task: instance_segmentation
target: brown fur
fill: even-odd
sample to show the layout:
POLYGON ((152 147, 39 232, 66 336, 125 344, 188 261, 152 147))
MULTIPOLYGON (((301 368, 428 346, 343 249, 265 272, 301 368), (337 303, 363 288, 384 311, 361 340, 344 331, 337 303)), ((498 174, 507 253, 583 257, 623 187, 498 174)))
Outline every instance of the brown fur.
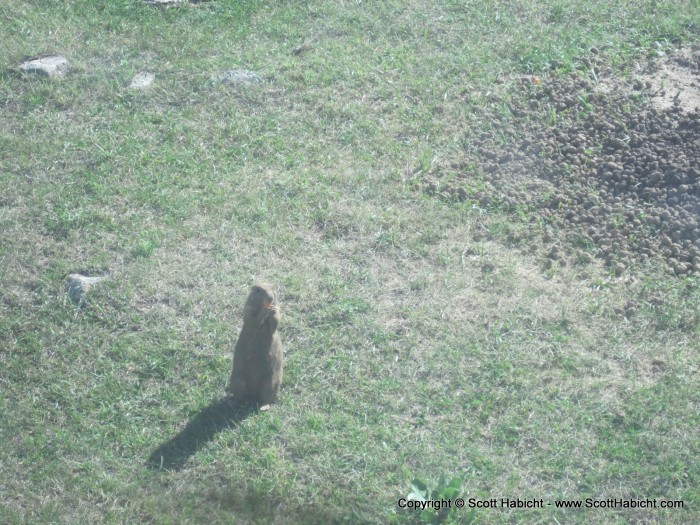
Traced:
POLYGON ((251 402, 265 405, 276 401, 282 380, 283 370, 283 353, 281 339, 278 330, 280 315, 274 292, 269 284, 259 283, 252 287, 245 304, 243 325, 235 348, 232 373, 226 391, 239 402, 251 402))

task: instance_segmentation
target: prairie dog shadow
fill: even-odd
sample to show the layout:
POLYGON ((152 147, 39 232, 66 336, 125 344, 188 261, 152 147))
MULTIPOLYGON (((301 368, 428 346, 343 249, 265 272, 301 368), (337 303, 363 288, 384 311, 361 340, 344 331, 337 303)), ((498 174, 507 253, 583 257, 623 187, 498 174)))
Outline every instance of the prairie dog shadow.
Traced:
POLYGON ((225 397, 213 401, 188 422, 185 428, 176 435, 162 444, 152 452, 146 464, 147 468, 154 470, 179 470, 184 466, 188 459, 215 437, 215 435, 225 429, 234 427, 256 410, 256 406, 240 405, 235 403, 232 399, 225 397))

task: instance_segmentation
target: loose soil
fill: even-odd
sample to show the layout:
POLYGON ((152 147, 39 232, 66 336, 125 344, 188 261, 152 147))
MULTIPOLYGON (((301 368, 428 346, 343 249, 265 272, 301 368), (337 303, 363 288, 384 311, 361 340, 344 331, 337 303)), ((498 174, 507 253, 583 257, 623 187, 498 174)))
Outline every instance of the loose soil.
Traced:
POLYGON ((532 245, 538 235, 549 251, 545 255, 544 267, 570 262, 585 263, 598 256, 618 275, 639 261, 661 257, 677 275, 700 273, 700 100, 699 96, 700 49, 684 49, 650 61, 638 75, 622 80, 609 75, 602 79, 602 60, 596 54, 586 61, 590 68, 564 77, 526 77, 516 86, 513 98, 495 100, 484 112, 483 120, 489 127, 465 137, 465 158, 434 168, 423 177, 421 187, 429 194, 473 203, 481 208, 499 208, 510 212, 533 211, 535 219, 526 229, 525 238, 516 239, 532 245), (552 240, 557 232, 567 232, 563 250, 552 240))

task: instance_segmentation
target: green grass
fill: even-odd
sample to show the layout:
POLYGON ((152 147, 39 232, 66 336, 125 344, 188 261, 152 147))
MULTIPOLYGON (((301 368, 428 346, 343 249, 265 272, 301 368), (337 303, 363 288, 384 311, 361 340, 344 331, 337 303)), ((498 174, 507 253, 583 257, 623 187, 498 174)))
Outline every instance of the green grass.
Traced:
MULTIPOLYGON (((679 280, 650 265, 628 279, 613 279, 593 263, 584 275, 570 267, 543 273, 534 258, 508 245, 508 234, 528 220, 495 211, 481 215, 465 205, 444 203, 414 190, 414 180, 436 163, 460 156, 477 129, 489 129, 478 117, 491 92, 505 96, 521 74, 569 73, 594 45, 622 73, 655 42, 699 44, 700 13, 696 2, 530 0, 514 2, 266 2, 217 0, 175 9, 149 8, 136 0, 49 2, 0 1, 0 521, 6 523, 405 523, 412 517, 396 507, 414 479, 461 478, 465 497, 683 499, 685 510, 478 510, 474 523, 692 523, 700 518, 698 350, 700 291, 697 279, 679 280), (268 413, 231 414, 220 404, 248 286, 256 279, 273 281, 281 293, 286 366, 281 401, 268 413), (41 52, 59 52, 71 61, 72 73, 57 82, 16 74, 18 61, 41 52), (75 272, 109 276, 79 308, 63 292, 65 275, 75 272), (255 70, 265 82, 240 88, 217 84, 211 76, 228 69, 255 70), (130 79, 143 69, 156 73, 155 85, 142 93, 128 90, 130 79), (155 470, 149 461, 158 450, 171 453, 170 471, 155 470), (623 315, 629 300, 638 304, 634 316, 623 315)), ((467 509, 450 519, 466 523, 467 509)))

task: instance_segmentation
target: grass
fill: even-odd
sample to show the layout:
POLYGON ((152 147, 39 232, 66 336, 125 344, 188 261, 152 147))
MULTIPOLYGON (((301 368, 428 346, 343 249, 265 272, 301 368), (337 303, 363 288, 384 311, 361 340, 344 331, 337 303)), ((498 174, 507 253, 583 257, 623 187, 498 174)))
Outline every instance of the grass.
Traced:
POLYGON ((11 523, 405 523, 413 518, 396 506, 415 478, 460 477, 465 497, 572 499, 620 497, 684 500, 683 510, 490 510, 453 514, 451 522, 500 523, 690 523, 698 519, 700 392, 697 377, 700 288, 697 279, 680 280, 651 265, 618 280, 597 266, 541 271, 536 260, 506 240, 527 219, 440 201, 415 191, 413 181, 437 162, 460 156, 476 128, 488 129, 478 110, 494 92, 504 95, 521 74, 567 74, 594 45, 622 72, 657 41, 697 44, 700 15, 694 2, 527 0, 516 2, 205 2, 174 9, 151 8, 136 1, 0 2, 0 371, 0 522, 11 523), (281 401, 268 413, 234 413, 220 403, 248 287, 256 278, 274 282, 281 293, 286 366, 281 401), (16 63, 40 52, 59 52, 71 60, 72 72, 61 81, 19 76, 16 63), (79 308, 66 299, 62 282, 70 272, 109 276, 79 308), (265 82, 236 89, 211 80, 217 72, 230 69, 255 70, 265 82), (155 85, 142 93, 126 87, 141 69, 156 73, 155 85), (169 471, 152 467, 163 451, 169 471), (637 305, 633 316, 624 312, 629 300, 637 305))

